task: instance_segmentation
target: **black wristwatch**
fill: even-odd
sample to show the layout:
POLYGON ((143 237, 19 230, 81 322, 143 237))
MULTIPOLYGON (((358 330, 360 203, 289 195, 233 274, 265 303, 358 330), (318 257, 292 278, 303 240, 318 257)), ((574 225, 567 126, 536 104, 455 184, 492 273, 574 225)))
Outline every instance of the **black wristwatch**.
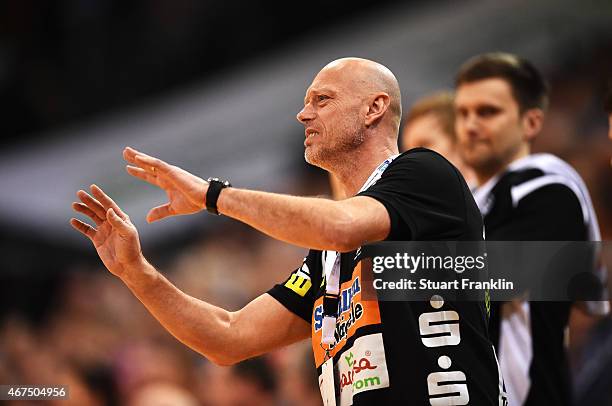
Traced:
POLYGON ((208 178, 207 181, 209 185, 206 195, 206 208, 208 212, 216 215, 220 215, 217 209, 217 202, 220 194, 222 190, 228 187, 232 187, 229 181, 222 181, 217 178, 208 178))

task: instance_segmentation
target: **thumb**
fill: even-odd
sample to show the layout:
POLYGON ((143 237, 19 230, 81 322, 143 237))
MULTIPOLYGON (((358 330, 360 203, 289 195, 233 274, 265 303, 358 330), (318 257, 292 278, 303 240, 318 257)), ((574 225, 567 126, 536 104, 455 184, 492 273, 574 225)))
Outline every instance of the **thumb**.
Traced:
POLYGON ((160 220, 173 215, 173 213, 169 203, 158 206, 150 210, 146 218, 149 223, 160 220))
POLYGON ((124 220, 120 218, 112 208, 109 208, 107 212, 107 219, 112 227, 114 229, 118 231, 120 235, 127 236, 131 231, 129 226, 124 220))

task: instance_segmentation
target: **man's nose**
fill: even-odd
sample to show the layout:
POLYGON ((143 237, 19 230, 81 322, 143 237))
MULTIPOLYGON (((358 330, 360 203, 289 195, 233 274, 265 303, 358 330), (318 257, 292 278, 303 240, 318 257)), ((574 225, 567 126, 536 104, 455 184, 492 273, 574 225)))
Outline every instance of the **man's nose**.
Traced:
POLYGON ((477 133, 479 125, 478 120, 476 114, 468 114, 464 119, 464 125, 465 129, 468 133, 473 134, 477 133))
POLYGON ((299 122, 303 124, 313 119, 314 117, 314 113, 311 108, 307 105, 298 113, 296 117, 299 122))

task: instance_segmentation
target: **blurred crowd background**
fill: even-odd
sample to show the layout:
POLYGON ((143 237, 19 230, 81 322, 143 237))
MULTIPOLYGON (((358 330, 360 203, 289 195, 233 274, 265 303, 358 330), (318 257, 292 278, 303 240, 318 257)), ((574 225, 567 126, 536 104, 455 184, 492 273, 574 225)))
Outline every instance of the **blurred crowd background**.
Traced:
MULTIPOLYGON (((218 367, 179 343, 169 335, 121 283, 98 265, 81 263, 58 271, 52 286, 41 287, 36 295, 51 296, 44 299, 31 296, 19 307, 6 312, 0 332, 0 383, 68 384, 70 388, 70 402, 57 400, 57 404, 92 405, 212 405, 319 405, 321 401, 309 341, 230 367, 218 367)), ((295 268, 303 250, 259 236, 252 231, 229 226, 214 238, 203 238, 182 249, 161 270, 186 293, 231 310, 236 310, 280 280, 284 270, 295 268)), ((20 282, 26 285, 35 280, 35 275, 20 282)), ((17 290, 24 293, 28 288, 24 286, 17 290)))
MULTIPOLYGON (((101 266, 92 247, 69 228, 70 206, 76 191, 94 182, 101 184, 132 217, 140 231, 146 256, 186 293, 229 309, 238 309, 285 277, 301 263, 305 250, 271 240, 238 223, 204 214, 148 226, 144 221, 146 210, 164 199, 163 194, 129 179, 123 171, 120 150, 129 144, 207 177, 227 177, 239 186, 304 195, 330 195, 326 175, 302 162, 303 128, 294 120, 311 77, 330 60, 349 55, 375 59, 392 68, 402 87, 404 109, 424 94, 450 87, 458 64, 476 53, 501 50, 518 53, 534 61, 551 82, 551 105, 543 131, 533 150, 551 152, 570 162, 584 178, 591 192, 604 240, 612 240, 612 145, 606 137, 607 123, 601 104, 604 80, 612 75, 612 4, 608 1, 508 1, 504 2, 458 1, 315 1, 284 5, 260 2, 62 0, 54 2, 7 0, 0 5, 0 100, 2 114, 0 155, 0 384, 68 384, 73 405, 317 405, 321 404, 309 341, 232 367, 218 367, 182 345, 161 328, 129 291, 101 266)), ((572 315, 570 349, 573 371, 578 374, 585 362, 589 341, 597 329, 578 313, 572 315)))

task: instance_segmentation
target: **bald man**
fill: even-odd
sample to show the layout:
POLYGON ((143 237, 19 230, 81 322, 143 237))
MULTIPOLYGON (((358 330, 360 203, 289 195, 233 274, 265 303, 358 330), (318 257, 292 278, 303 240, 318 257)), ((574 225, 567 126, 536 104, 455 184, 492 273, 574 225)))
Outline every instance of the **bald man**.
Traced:
POLYGON ((73 203, 73 209, 90 217, 96 227, 72 218, 72 225, 91 240, 108 271, 120 278, 153 315, 177 339, 219 365, 228 365, 310 337, 325 405, 418 404, 449 405, 497 405, 503 403, 494 351, 487 337, 487 314, 483 302, 448 302, 439 297, 426 302, 395 302, 362 299, 361 261, 357 251, 365 242, 387 241, 482 240, 482 220, 465 182, 452 165, 439 155, 424 149, 414 149, 399 156, 397 142, 401 110, 399 85, 392 72, 374 61, 347 57, 328 64, 316 75, 304 98, 304 106, 296 117, 305 128, 305 160, 334 174, 346 199, 338 200, 290 196, 235 188, 217 179, 204 180, 177 167, 127 147, 124 152, 129 174, 166 190, 170 202, 149 211, 147 221, 156 221, 170 216, 192 214, 205 210, 237 219, 278 240, 311 249, 302 263, 287 279, 236 312, 230 312, 184 294, 147 262, 141 251, 138 234, 130 219, 99 187, 92 185, 90 194, 81 190, 77 194, 82 203, 73 203))

